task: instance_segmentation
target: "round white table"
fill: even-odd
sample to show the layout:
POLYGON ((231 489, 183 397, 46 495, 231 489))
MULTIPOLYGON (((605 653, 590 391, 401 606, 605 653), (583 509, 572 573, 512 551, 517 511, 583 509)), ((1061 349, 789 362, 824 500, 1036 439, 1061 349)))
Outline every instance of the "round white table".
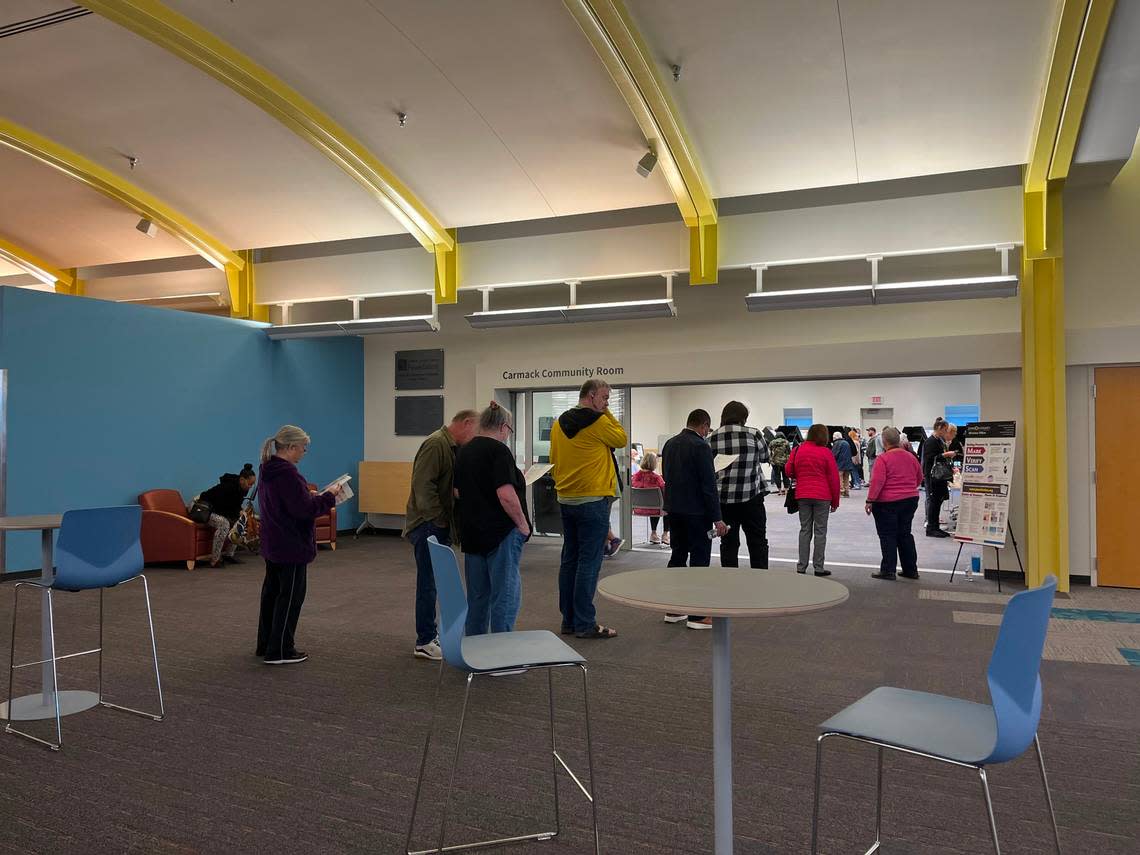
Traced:
POLYGON ((713 707, 715 854, 728 855, 733 851, 731 706, 732 698, 730 638, 730 619, 736 617, 777 617, 817 611, 838 605, 848 598, 848 589, 837 581, 782 571, 729 568, 670 568, 632 571, 607 577, 599 582, 598 591, 606 599, 628 606, 658 612, 705 615, 713 618, 713 707))
MULTIPOLYGON (((41 640, 41 692, 11 700, 11 720, 41 720, 55 718, 57 695, 60 715, 69 715, 94 707, 99 701, 98 693, 83 691, 56 691, 52 661, 52 626, 46 590, 42 595, 41 640)), ((54 578, 53 543, 53 531, 61 527, 62 515, 36 515, 32 516, 0 516, 0 531, 41 531, 41 585, 51 585, 54 578)), ((9 718, 7 703, 0 703, 0 719, 9 718)))

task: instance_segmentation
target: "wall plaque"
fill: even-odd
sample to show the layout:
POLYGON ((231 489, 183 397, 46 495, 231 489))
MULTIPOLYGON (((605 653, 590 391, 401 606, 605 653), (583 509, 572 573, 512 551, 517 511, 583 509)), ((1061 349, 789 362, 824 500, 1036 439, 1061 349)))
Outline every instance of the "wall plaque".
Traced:
POLYGON ((413 390, 444 389, 444 352, 441 348, 420 350, 399 351, 395 352, 395 389, 399 391, 413 390))

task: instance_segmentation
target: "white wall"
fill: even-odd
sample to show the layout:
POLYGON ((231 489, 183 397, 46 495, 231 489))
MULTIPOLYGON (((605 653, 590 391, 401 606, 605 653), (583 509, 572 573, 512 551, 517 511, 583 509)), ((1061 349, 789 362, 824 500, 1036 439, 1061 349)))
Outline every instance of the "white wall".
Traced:
POLYGON ((679 429, 672 417, 670 406, 670 390, 662 387, 634 388, 631 392, 631 414, 632 442, 642 442, 647 450, 660 451, 658 438, 663 435, 672 435, 679 429))
MULTIPOLYGON (((893 425, 932 425, 936 416, 943 415, 946 404, 980 404, 980 385, 979 374, 915 377, 904 377, 686 386, 667 388, 669 407, 669 432, 674 433, 682 427, 689 412, 698 407, 708 410, 717 425, 722 406, 730 400, 739 400, 750 408, 750 425, 774 427, 783 423, 783 409, 787 407, 811 407, 815 422, 856 426, 861 424, 861 408, 872 408, 871 397, 877 395, 883 398, 881 407, 894 408, 893 425)), ((648 425, 656 425, 656 421, 648 422, 643 434, 641 410, 635 405, 632 424, 635 442, 649 435, 648 425)))

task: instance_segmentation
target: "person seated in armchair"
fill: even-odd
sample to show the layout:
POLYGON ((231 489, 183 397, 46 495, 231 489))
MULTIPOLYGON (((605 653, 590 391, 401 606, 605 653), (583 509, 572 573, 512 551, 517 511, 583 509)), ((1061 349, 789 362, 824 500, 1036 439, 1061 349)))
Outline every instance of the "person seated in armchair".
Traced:
POLYGON ((246 463, 239 474, 225 473, 219 478, 219 483, 201 494, 197 501, 209 503, 211 511, 207 524, 214 529, 214 536, 210 563, 210 567, 219 567, 223 560, 233 563, 240 563, 235 556, 236 544, 229 537, 231 528, 238 519, 246 496, 256 481, 256 474, 251 463, 246 463))

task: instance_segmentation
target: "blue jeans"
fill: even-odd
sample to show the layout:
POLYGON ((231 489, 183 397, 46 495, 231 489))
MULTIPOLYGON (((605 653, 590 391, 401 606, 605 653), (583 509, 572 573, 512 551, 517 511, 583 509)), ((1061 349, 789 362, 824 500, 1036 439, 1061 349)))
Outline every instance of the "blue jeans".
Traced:
POLYGON ((440 544, 451 546, 450 530, 436 526, 433 522, 424 522, 409 532, 407 536, 413 547, 417 571, 415 604, 416 646, 423 646, 436 639, 438 634, 436 615, 437 596, 435 580, 430 557, 428 538, 434 535, 440 544))
POLYGON ((596 625, 596 611, 593 603, 601 564, 605 537, 609 529, 609 515, 610 503, 606 498, 580 505, 560 505, 564 537, 559 574, 559 597, 563 628, 581 632, 591 631, 596 625))
POLYGON ((493 551, 485 554, 464 554, 468 609, 464 634, 470 636, 488 633, 488 623, 491 632, 511 632, 521 604, 521 578, 519 567, 525 537, 515 528, 510 531, 493 551))

